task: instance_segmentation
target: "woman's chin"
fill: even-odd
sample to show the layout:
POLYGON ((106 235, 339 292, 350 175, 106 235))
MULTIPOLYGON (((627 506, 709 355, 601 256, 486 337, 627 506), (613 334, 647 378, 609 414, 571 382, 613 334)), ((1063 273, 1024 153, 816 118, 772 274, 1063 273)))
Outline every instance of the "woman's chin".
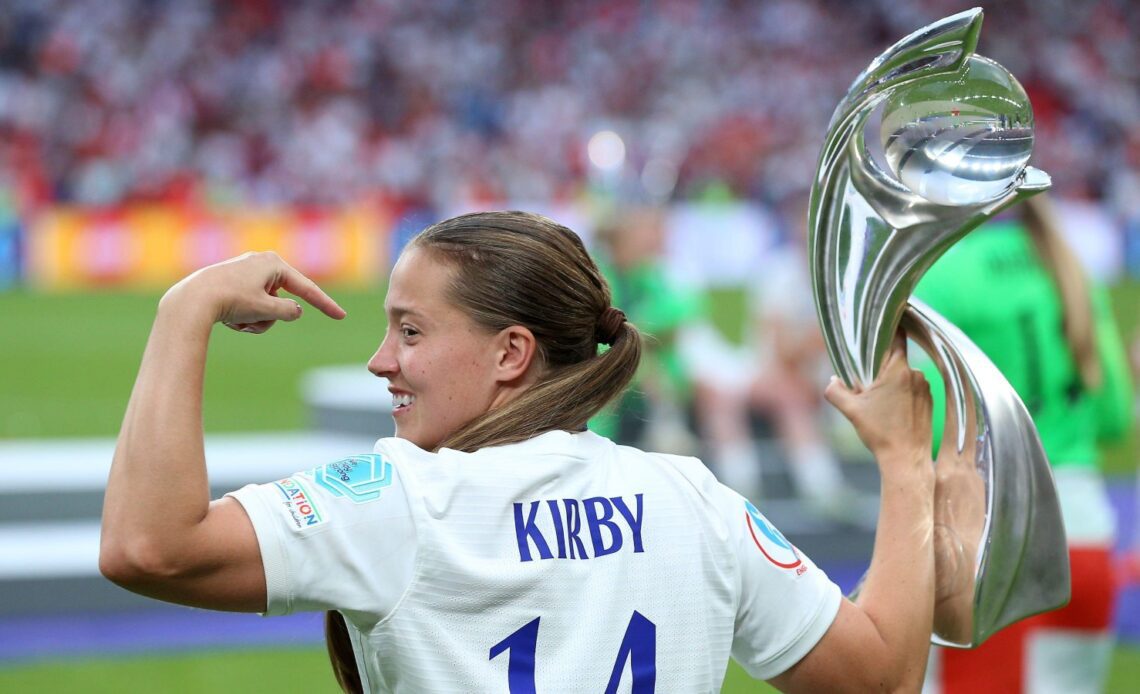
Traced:
POLYGON ((424 450, 433 451, 439 446, 440 441, 437 437, 427 436, 411 427, 407 426, 400 426, 397 422, 394 435, 397 438, 405 440, 424 450))

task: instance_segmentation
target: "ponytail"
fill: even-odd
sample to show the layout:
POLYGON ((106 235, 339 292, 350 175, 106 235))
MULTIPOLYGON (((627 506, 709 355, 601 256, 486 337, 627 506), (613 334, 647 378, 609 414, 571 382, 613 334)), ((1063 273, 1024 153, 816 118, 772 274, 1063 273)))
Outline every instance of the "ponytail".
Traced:
POLYGON ((1097 347, 1095 326, 1088 280, 1077 257, 1065 241, 1057 225, 1056 215, 1048 199, 1044 195, 1028 198, 1023 204, 1022 213, 1024 222, 1037 251, 1057 287, 1062 306, 1064 335, 1072 353, 1083 385, 1090 390, 1100 386, 1103 378, 1097 347))
POLYGON ((485 447, 519 442, 552 430, 584 430, 587 421, 627 387, 638 367, 642 348, 640 332, 632 323, 622 322, 612 347, 592 359, 559 369, 504 406, 490 411, 470 423, 444 441, 441 447, 470 452, 485 447))

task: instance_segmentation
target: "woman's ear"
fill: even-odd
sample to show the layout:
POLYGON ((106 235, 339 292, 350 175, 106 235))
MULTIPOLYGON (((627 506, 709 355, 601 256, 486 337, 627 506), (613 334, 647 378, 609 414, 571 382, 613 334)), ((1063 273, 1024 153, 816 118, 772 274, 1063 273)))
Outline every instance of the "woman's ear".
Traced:
POLYGON ((525 377, 531 372, 531 367, 536 357, 537 346, 535 337, 529 329, 523 326, 515 325, 504 329, 498 334, 498 352, 496 365, 498 381, 505 383, 513 382, 525 377))

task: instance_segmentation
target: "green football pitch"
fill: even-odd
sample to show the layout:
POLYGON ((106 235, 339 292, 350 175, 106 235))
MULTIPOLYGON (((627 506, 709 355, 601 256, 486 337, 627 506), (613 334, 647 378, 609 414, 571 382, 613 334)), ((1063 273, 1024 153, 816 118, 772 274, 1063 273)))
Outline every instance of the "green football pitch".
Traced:
MULTIPOLYGON (((0 438, 96 436, 116 435, 159 298, 157 294, 127 293, 47 294, 22 292, 0 293, 0 315, 3 319, 3 355, 0 371, 0 438)), ((310 307, 298 322, 279 325, 264 335, 248 335, 217 327, 212 335, 204 414, 207 432, 230 432, 298 429, 304 425, 302 404, 297 388, 300 375, 313 367, 330 364, 364 364, 383 336, 382 295, 377 291, 332 291, 350 315, 342 321, 332 321, 310 307)))
MULTIPOLYGON (((334 694, 338 691, 322 648, 261 651, 200 652, 168 656, 154 656, 63 662, 56 661, 0 669, 0 691, 46 694, 78 692, 89 694, 123 694, 139 692, 173 694, 269 692, 306 692, 334 694)), ((1140 681, 1140 648, 1117 648, 1106 692, 1124 694, 1136 691, 1136 683, 1140 681)), ((751 679, 733 662, 728 669, 722 694, 776 691, 763 683, 751 679)))
MULTIPOLYGON (((17 291, 0 293, 0 385, 0 438, 98 436, 113 436, 117 432, 158 299, 158 294, 128 293, 43 294, 17 291)), ((350 314, 344 321, 331 321, 310 308, 298 323, 282 324, 263 335, 240 334, 221 328, 215 329, 208 363, 204 415, 207 432, 286 430, 304 427, 304 408, 297 388, 300 375, 314 367, 332 364, 364 364, 379 343, 383 331, 382 290, 339 290, 334 287, 329 291, 350 314)), ((1140 283, 1132 282, 1114 288, 1115 307, 1123 335, 1136 335, 1140 316, 1140 283)), ((713 320, 730 337, 740 333, 739 317, 744 315, 742 291, 721 291, 712 298, 713 320)), ((1133 440, 1106 451, 1105 469, 1109 473, 1131 474, 1140 455, 1133 440)))

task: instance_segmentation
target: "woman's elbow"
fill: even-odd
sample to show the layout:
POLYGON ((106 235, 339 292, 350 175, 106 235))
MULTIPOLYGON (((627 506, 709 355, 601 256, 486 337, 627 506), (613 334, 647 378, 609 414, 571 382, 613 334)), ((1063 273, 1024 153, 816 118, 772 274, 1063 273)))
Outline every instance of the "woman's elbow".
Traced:
POLYGON ((126 539, 109 536, 105 533, 100 542, 99 563, 100 573, 110 581, 128 590, 136 591, 144 586, 175 578, 182 572, 168 552, 164 552, 158 544, 143 538, 126 539))
POLYGON ((921 690, 927 662, 929 642, 925 636, 922 641, 904 639, 884 640, 875 622, 854 604, 846 600, 841 603, 839 614, 821 640, 802 660, 773 682, 781 691, 802 692, 917 692, 921 690))

